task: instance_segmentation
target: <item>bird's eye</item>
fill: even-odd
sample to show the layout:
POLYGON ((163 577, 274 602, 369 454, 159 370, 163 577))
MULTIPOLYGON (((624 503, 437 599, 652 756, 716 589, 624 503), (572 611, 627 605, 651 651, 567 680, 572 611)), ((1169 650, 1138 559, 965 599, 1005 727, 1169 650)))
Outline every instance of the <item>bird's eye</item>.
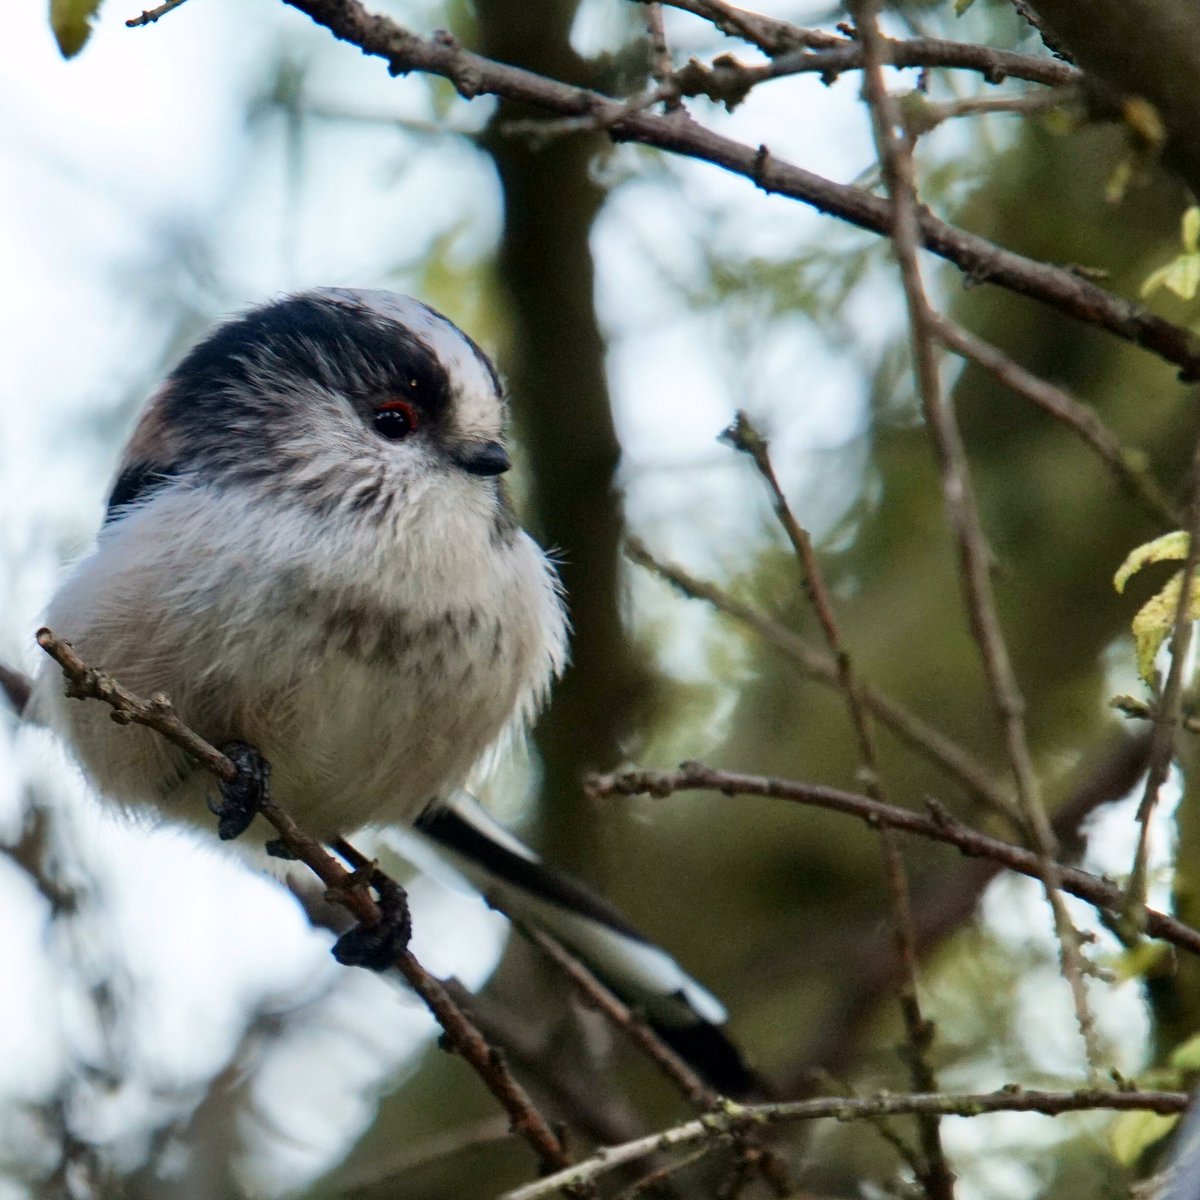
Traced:
POLYGON ((419 417, 417 409, 411 402, 404 400, 392 400, 379 405, 374 410, 372 418, 375 431, 389 440, 400 440, 413 434, 419 426, 419 417))

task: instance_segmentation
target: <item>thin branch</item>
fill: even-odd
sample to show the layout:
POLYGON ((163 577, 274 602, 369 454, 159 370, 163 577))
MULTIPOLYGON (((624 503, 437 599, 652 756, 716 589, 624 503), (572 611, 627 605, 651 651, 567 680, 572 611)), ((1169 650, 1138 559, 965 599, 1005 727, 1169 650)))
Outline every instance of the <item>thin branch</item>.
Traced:
POLYGON ((126 20, 125 24, 127 28, 136 28, 155 23, 161 18, 182 5, 187 0, 165 0, 163 3, 150 10, 144 10, 139 16, 126 20))
POLYGON ((970 96, 943 102, 937 102, 921 99, 921 103, 906 108, 902 115, 906 132, 913 137, 923 136, 947 121, 969 117, 996 115, 1013 115, 1027 117, 1079 102, 1083 99, 1082 89, 1074 84, 1047 90, 1028 90, 1015 94, 970 96))
MULTIPOLYGON (((422 38, 388 18, 368 12, 357 0, 284 0, 366 54, 383 58, 394 75, 417 71, 448 78, 462 96, 497 95, 561 117, 604 116, 623 102, 464 50, 448 33, 422 38)), ((1012 253, 922 211, 917 215, 922 243, 934 253, 958 265, 973 282, 990 282, 1030 297, 1137 344, 1180 367, 1182 376, 1200 378, 1200 341, 1190 331, 1162 319, 1140 305, 1111 294, 1075 273, 1012 253)), ((890 204, 861 188, 839 184, 774 157, 766 147, 753 148, 698 125, 680 112, 665 115, 641 112, 623 116, 609 131, 618 141, 633 141, 715 164, 746 178, 766 192, 789 196, 874 233, 890 230, 890 204)))
MULTIPOLYGON (((771 58, 799 59, 798 51, 831 52, 809 67, 829 77, 862 66, 862 46, 854 41, 820 30, 809 29, 736 7, 721 0, 661 0, 666 5, 701 17, 729 36, 752 43, 771 58)), ((921 37, 903 40, 883 39, 884 61, 893 66, 922 68, 937 67, 966 69, 980 73, 991 84, 1013 77, 1053 86, 1080 81, 1081 75, 1075 68, 1054 59, 966 43, 921 37)))
POLYGON ((864 96, 869 110, 885 186, 892 205, 891 235, 908 310, 914 374, 926 424, 938 462, 947 517, 956 540, 967 613, 1003 732, 1018 802, 1040 860, 1042 878, 1059 945, 1062 971, 1070 989, 1090 1071, 1100 1074, 1101 1054, 1084 982, 1085 963, 1079 939, 1060 892, 1054 835, 1040 796, 1025 727, 1025 704, 999 620, 989 570, 989 554, 974 494, 967 458, 955 417, 941 389, 930 306, 924 289, 919 259, 920 233, 911 140, 898 138, 899 113, 885 86, 877 20, 878 0, 852 0, 851 9, 865 53, 864 96))
POLYGON ((1169 528, 1178 528, 1182 523, 1182 517, 1138 455, 1126 449, 1095 412, 1064 391, 1022 367, 997 347, 972 333, 943 314, 930 312, 930 322, 938 339, 954 353, 977 364, 1000 382, 1062 423, 1092 448, 1109 469, 1118 483, 1158 522, 1169 528))
MULTIPOLYGON (((902 741, 947 772, 977 803, 1003 817, 1016 830, 1023 829, 1023 822, 1008 796, 994 783, 988 769, 955 742, 890 697, 867 684, 861 684, 861 698, 866 707, 902 741)), ((682 568, 655 558, 641 540, 631 536, 624 545, 629 559, 651 571, 690 598, 701 600, 742 623, 787 657, 812 680, 831 686, 838 686, 838 667, 833 659, 810 646, 803 638, 711 583, 696 578, 682 568)))
MULTIPOLYGON (((446 1042, 472 1066, 508 1114, 514 1132, 526 1140, 546 1167, 563 1168, 570 1162, 559 1139, 497 1053, 485 1040, 442 986, 407 949, 397 957, 395 967, 417 993, 444 1031, 446 1042)), ((236 764, 180 721, 167 697, 159 692, 146 701, 103 672, 88 666, 67 643, 45 627, 37 633, 38 645, 60 665, 68 682, 67 695, 73 698, 102 700, 113 708, 112 719, 119 724, 138 724, 153 729, 218 778, 232 783, 238 776, 236 764)), ((382 919, 359 870, 350 873, 313 838, 305 833, 274 801, 264 800, 260 813, 275 829, 292 857, 307 864, 330 890, 331 898, 344 905, 359 921, 370 927, 382 919)), ((340 839, 339 845, 353 860, 355 868, 371 867, 377 879, 381 874, 372 863, 340 839)))
MULTIPOLYGON (((1157 706, 1141 699, 1122 693, 1112 698, 1109 705, 1127 718, 1152 721, 1156 719, 1157 706)), ((1179 727, 1190 733, 1200 733, 1200 718, 1193 715, 1181 715, 1179 727)))
MULTIPOLYGON (((669 80, 673 72, 672 56, 667 42, 661 3, 652 0, 644 5, 644 17, 649 43, 649 56, 651 75, 656 84, 661 86, 669 80)), ((667 112, 678 107, 681 101, 677 96, 666 99, 665 106, 667 112)))
MULTIPOLYGON (((1056 107, 1077 97, 1081 76, 1072 68, 1048 59, 1032 58, 970 44, 926 38, 900 40, 882 39, 885 65, 904 69, 960 68, 982 72, 988 82, 997 83, 1010 75, 1055 89, 1047 93, 1031 92, 1018 97, 972 98, 943 105, 925 102, 931 116, 940 113, 925 130, 950 117, 995 112, 1030 113, 1056 107)), ((734 108, 754 88, 768 82, 804 74, 816 74, 829 86, 843 73, 864 68, 863 45, 843 42, 834 48, 794 51, 763 63, 745 64, 727 53, 720 56, 709 66, 695 59, 661 80, 662 86, 685 96, 703 95, 734 108)))
POLYGON ((683 1059, 623 1002, 616 996, 582 963, 551 936, 536 928, 509 916, 511 922, 571 983, 586 1003, 599 1011, 672 1081, 686 1099, 701 1109, 708 1110, 717 1106, 719 1098, 683 1059))
MULTIPOLYGON (((657 1168, 645 1174, 616 1196, 613 1200, 635 1200, 636 1197, 659 1191, 676 1175, 709 1155, 718 1146, 714 1140, 702 1145, 697 1149, 673 1162, 657 1168)), ((674 1195, 669 1191, 666 1195, 674 1195)))
POLYGON ((1186 1111, 1190 1096, 1184 1092, 1124 1092, 1089 1089, 1072 1092, 1025 1091, 1016 1088, 990 1093, 961 1095, 919 1094, 832 1098, 747 1106, 729 1105, 722 1111, 619 1146, 605 1147, 573 1167, 503 1194, 498 1200, 535 1200, 591 1182, 621 1166, 656 1153, 729 1137, 743 1124, 780 1124, 823 1119, 846 1122, 900 1114, 933 1114, 943 1116, 975 1117, 1000 1112, 1036 1112, 1051 1116, 1085 1110, 1140 1111, 1170 1114, 1186 1111))
POLYGON ((631 1139, 643 1130, 644 1120, 627 1096, 575 1055, 560 1048, 556 1042, 547 1040, 546 1014, 530 1011, 526 996, 507 994, 508 989, 501 987, 502 996, 470 992, 454 978, 443 981, 451 995, 492 1043, 504 1046, 505 1058, 514 1064, 573 1133, 598 1145, 631 1139))
POLYGON ((751 43, 770 56, 786 53, 799 47, 825 48, 844 44, 844 39, 822 31, 805 29, 781 20, 739 8, 720 0, 661 0, 667 6, 696 15, 711 23, 722 33, 751 43))
MULTIPOLYGON (((803 588, 815 612, 838 671, 838 683, 858 745, 861 766, 870 798, 886 805, 888 798, 879 767, 874 728, 862 695, 862 688, 834 613, 833 600, 810 535, 795 516, 775 472, 767 441, 742 411, 725 435, 736 448, 749 455, 770 491, 776 516, 786 533, 799 564, 803 588)), ((936 1092, 939 1086, 928 1056, 935 1028, 923 1015, 918 992, 917 958, 909 888, 902 857, 891 829, 882 825, 879 830, 897 951, 903 968, 899 999, 906 1040, 905 1056, 914 1088, 921 1092, 936 1092)), ((937 1115, 924 1115, 918 1118, 924 1161, 916 1172, 930 1200, 952 1200, 954 1177, 945 1158, 937 1115)))
MULTIPOLYGON (((958 848, 965 856, 990 860, 1018 873, 1040 880, 1042 870, 1038 853, 979 832, 952 817, 944 807, 931 801, 929 816, 901 807, 881 804, 867 796, 816 784, 718 770, 697 762, 686 762, 674 771, 635 769, 589 776, 584 783, 589 797, 648 795, 662 798, 681 791, 706 790, 732 796, 745 795, 777 798, 852 816, 874 828, 882 825, 958 848)), ((1125 899, 1122 889, 1110 881, 1081 870, 1059 864, 1060 887, 1113 917, 1121 913, 1125 899)), ((1146 932, 1189 952, 1200 954, 1200 931, 1158 910, 1144 908, 1142 918, 1146 932)))
MULTIPOLYGON (((719 1108, 722 1099, 696 1073, 654 1030, 613 993, 576 957, 552 936, 506 913, 515 928, 555 965, 573 985, 585 1003, 601 1012, 610 1023, 624 1034, 679 1090, 684 1097, 704 1112, 719 1108)), ((747 1136, 737 1138, 740 1157, 761 1172, 768 1185, 780 1196, 787 1196, 791 1190, 786 1165, 775 1153, 757 1144, 757 1139, 747 1136)))

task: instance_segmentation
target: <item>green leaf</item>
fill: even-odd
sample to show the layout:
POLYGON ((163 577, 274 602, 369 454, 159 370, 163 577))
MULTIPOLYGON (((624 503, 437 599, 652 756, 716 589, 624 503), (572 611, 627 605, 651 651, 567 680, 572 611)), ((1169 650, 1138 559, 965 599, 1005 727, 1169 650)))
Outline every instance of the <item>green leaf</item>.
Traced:
POLYGON ((1145 1150, 1168 1134, 1179 1120, 1180 1114, 1165 1115, 1146 1111, 1130 1111, 1122 1114, 1114 1121, 1109 1134, 1110 1145, 1114 1156, 1119 1163, 1126 1166, 1133 1166, 1145 1150))
POLYGON ((954 0, 954 8, 956 16, 962 16, 973 4, 974 0, 954 0))
POLYGON ((1136 978, 1142 978, 1154 971, 1166 960, 1170 957, 1170 948, 1164 943, 1141 938, 1137 943, 1120 953, 1110 965, 1117 982, 1124 982, 1136 978))
POLYGON ((90 36, 93 19, 100 6, 101 0, 50 0, 49 13, 51 27, 62 56, 69 59, 79 53, 90 36))
POLYGON ((1113 584, 1118 593, 1122 593, 1129 578, 1147 565, 1164 561, 1182 561, 1186 559, 1189 545, 1188 532, 1180 530, 1163 535, 1137 547, 1128 555, 1114 575, 1113 584))
POLYGON ((1200 248, 1200 207, 1192 206, 1185 210, 1182 220, 1182 243, 1185 250, 1195 254, 1200 248))
POLYGON ((1186 300, 1193 300, 1200 285, 1200 253, 1192 253, 1182 254, 1164 266, 1157 269, 1148 276, 1142 285, 1141 293, 1144 298, 1163 287, 1186 300))
POLYGON ((1170 1057, 1170 1065, 1182 1071, 1191 1071, 1200 1070, 1200 1033, 1196 1033, 1175 1048, 1170 1057))

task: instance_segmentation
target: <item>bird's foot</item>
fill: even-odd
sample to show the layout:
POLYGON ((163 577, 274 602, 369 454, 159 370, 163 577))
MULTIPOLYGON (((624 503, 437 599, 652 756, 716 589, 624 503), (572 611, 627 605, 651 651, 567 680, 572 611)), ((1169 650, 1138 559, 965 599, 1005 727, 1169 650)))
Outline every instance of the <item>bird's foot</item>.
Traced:
POLYGON ((411 935, 411 919, 406 892, 400 885, 382 875, 373 863, 352 873, 345 886, 360 886, 366 882, 377 894, 381 920, 372 926, 358 925, 341 936, 332 949, 335 959, 344 965, 364 967, 376 971, 382 971, 392 967, 407 948, 411 935))
POLYGON ((239 774, 233 782, 220 782, 221 801, 208 800, 210 810, 218 819, 217 833, 221 840, 233 840, 245 832, 259 811, 268 794, 270 769, 268 763, 255 747, 240 741, 233 741, 221 747, 222 752, 236 765, 239 774))

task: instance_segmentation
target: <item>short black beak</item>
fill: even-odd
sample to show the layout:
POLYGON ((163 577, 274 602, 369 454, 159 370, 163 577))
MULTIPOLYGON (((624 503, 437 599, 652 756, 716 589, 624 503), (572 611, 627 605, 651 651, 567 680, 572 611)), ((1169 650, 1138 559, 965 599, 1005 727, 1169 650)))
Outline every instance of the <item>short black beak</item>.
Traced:
POLYGON ((507 472, 512 464, 505 447, 499 441, 488 441, 464 445, 455 456, 455 461, 469 473, 480 476, 495 476, 507 472))

